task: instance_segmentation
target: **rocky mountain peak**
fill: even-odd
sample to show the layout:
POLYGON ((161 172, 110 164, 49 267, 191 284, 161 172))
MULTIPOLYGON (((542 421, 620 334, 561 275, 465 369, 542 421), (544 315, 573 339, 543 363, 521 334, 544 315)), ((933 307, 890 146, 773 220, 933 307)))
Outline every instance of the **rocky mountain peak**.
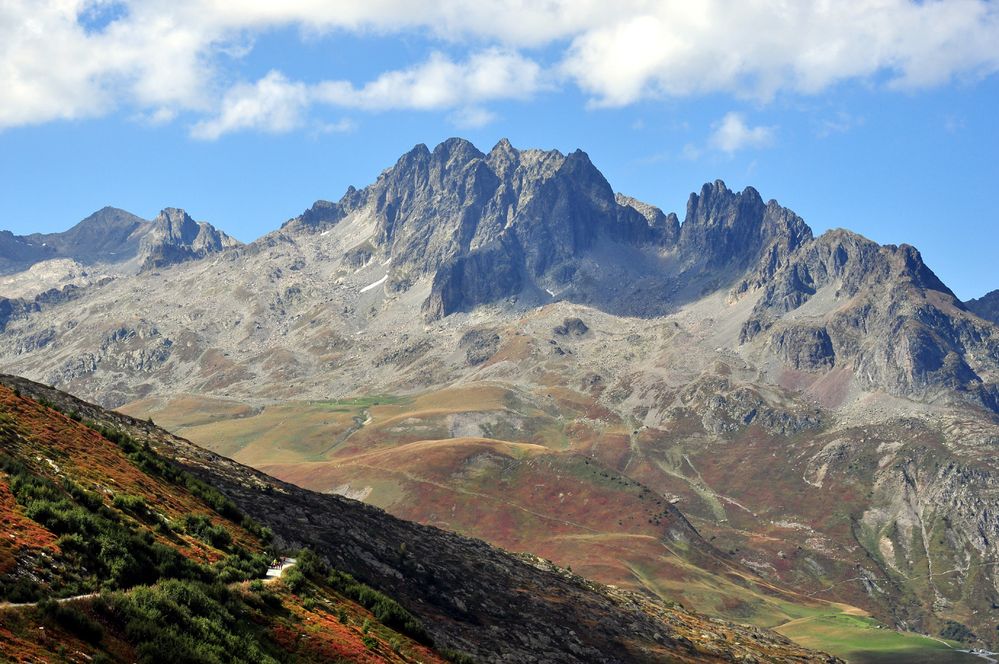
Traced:
POLYGON ((184 243, 192 243, 200 231, 200 226, 184 210, 179 208, 168 207, 163 209, 152 222, 156 228, 155 232, 162 233, 164 237, 170 241, 178 241, 184 243))
POLYGON ((757 284, 785 262, 791 252, 812 238, 811 230, 799 216, 774 201, 765 204, 756 189, 747 186, 741 193, 732 192, 721 179, 703 186, 699 194, 692 194, 688 200, 686 218, 681 226, 679 243, 681 252, 687 261, 699 262, 709 268, 720 268, 740 272, 764 260, 759 273, 751 282, 757 284))
POLYGON ((999 289, 990 292, 977 299, 972 299, 964 303, 967 309, 984 319, 999 325, 999 289))
POLYGON ((448 166, 460 166, 468 163, 476 159, 481 159, 486 156, 480 151, 468 140, 458 137, 453 137, 444 141, 434 148, 432 155, 434 159, 441 161, 448 166))
POLYGON ((140 250, 142 256, 141 269, 145 270, 164 267, 168 265, 194 259, 240 245, 238 241, 230 237, 207 222, 197 222, 182 209, 169 207, 163 209, 152 223, 150 232, 143 238, 140 250))
POLYGON ((501 178, 505 178, 507 174, 520 163, 520 151, 513 147, 507 138, 502 138, 490 151, 486 156, 486 162, 493 171, 501 178))
POLYGON ((24 237, 25 242, 51 249, 54 257, 65 257, 87 264, 106 262, 112 263, 125 260, 137 250, 142 229, 148 223, 141 218, 124 210, 109 206, 105 206, 87 217, 66 231, 61 233, 35 234, 24 237))
POLYGON ((116 228, 132 230, 144 220, 131 213, 121 209, 110 206, 105 206, 84 219, 66 232, 70 234, 79 234, 85 232, 92 232, 102 229, 116 228))

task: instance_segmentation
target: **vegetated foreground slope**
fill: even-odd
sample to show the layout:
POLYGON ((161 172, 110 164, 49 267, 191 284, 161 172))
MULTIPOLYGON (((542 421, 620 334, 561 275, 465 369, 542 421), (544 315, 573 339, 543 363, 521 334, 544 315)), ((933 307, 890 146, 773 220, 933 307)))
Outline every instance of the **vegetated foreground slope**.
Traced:
POLYGON ((0 647, 6 657, 30 659, 61 648, 77 659, 100 652, 112 660, 166 661, 172 649, 190 648, 175 661, 327 661, 338 656, 348 661, 436 661, 433 652, 378 622, 377 617, 424 643, 432 643, 452 658, 470 657, 476 661, 629 662, 771 661, 776 662, 836 661, 798 646, 771 632, 708 619, 645 597, 600 586, 539 559, 510 555, 479 541, 399 520, 375 509, 338 496, 325 496, 290 486, 197 447, 150 424, 92 406, 53 389, 5 375, 0 388, 3 446, 3 517, 14 537, 4 544, 3 599, 32 599, 104 590, 93 599, 0 608, 0 647), (308 546, 295 575, 273 585, 243 581, 260 574, 262 539, 270 536, 285 546, 308 546), (349 573, 396 598, 402 607, 345 576, 349 573), (373 605, 373 616, 357 603, 373 605))
POLYGON ((118 426, 101 420, 98 412, 56 411, 48 405, 0 385, 0 656, 4 662, 70 661, 135 662, 283 662, 288 661, 441 662, 416 620, 393 602, 340 573, 328 569, 309 551, 280 579, 263 580, 268 569, 270 532, 245 514, 217 490, 179 467, 118 426))

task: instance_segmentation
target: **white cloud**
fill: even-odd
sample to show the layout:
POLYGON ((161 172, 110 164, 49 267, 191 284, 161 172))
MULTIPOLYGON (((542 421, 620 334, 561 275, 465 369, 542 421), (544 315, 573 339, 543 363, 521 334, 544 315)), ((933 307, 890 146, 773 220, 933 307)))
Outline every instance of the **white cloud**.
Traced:
POLYGON ((760 148, 770 146, 774 139, 775 127, 761 126, 749 127, 742 115, 735 112, 728 112, 719 122, 714 125, 713 132, 709 140, 709 145, 714 148, 723 152, 731 154, 745 148, 760 148))
POLYGON ((316 127, 316 132, 320 134, 341 133, 349 133, 357 130, 357 123, 353 120, 349 118, 344 118, 335 122, 329 123, 322 123, 316 127))
POLYGON ((496 114, 486 109, 478 107, 465 107, 457 110, 450 114, 449 121, 458 128, 465 129, 473 129, 483 127, 495 121, 497 117, 496 114))
POLYGON ((472 55, 466 62, 456 63, 440 53, 433 53, 427 61, 409 69, 387 72, 359 88, 347 81, 331 81, 318 84, 315 91, 317 99, 332 105, 371 110, 405 109, 426 110, 447 109, 501 99, 526 99, 542 87, 541 67, 534 62, 514 53, 492 49, 472 55))
POLYGON ((815 134, 819 138, 827 138, 836 134, 844 134, 865 123, 864 117, 860 116, 856 116, 846 112, 840 111, 833 116, 822 118, 817 120, 815 134))
POLYGON ((457 63, 436 52, 426 62, 405 70, 387 72, 359 88, 348 81, 324 81, 311 85, 290 81, 280 72, 272 71, 254 84, 237 84, 226 92, 216 115, 195 125, 191 133, 194 138, 213 140, 232 131, 254 129, 275 133, 284 132, 301 127, 309 107, 320 105, 376 111, 401 109, 418 110, 454 110, 450 121, 462 128, 482 127, 495 119, 495 114, 477 104, 504 99, 524 99, 541 88, 541 69, 537 64, 518 55, 495 50, 474 54, 464 62, 457 63))
POLYGON ((346 81, 350 71, 330 71, 323 86, 308 86, 309 101, 365 110, 394 108, 435 110, 480 109, 497 99, 523 99, 544 88, 546 77, 540 66, 518 51, 526 47, 548 48, 558 62, 555 71, 587 93, 595 105, 618 106, 649 98, 720 93, 766 99, 778 93, 813 94, 849 80, 865 80, 894 89, 917 89, 944 84, 957 78, 973 80, 999 71, 999 4, 982 0, 852 0, 848 2, 788 2, 781 0, 625 0, 612 3, 599 0, 439 0, 433 3, 404 0, 6 0, 0 3, 0 128, 101 115, 122 107, 145 118, 167 118, 185 113, 212 114, 197 124, 208 134, 241 128, 277 131, 303 121, 306 106, 295 101, 295 70, 270 91, 243 83, 231 88, 222 82, 240 79, 240 59, 253 48, 255 36, 277 28, 297 27, 304 34, 322 37, 339 32, 430 35, 470 54, 453 60, 441 55, 382 74, 361 87, 346 81))
POLYGON ((907 0, 852 0, 848 2, 784 2, 777 0, 706 0, 695 3, 679 0, 666 0, 654 4, 636 3, 617 20, 582 31, 573 40, 561 68, 601 105, 622 106, 650 96, 699 94, 717 92, 767 99, 779 92, 816 93, 845 80, 887 76, 890 87, 912 89, 942 84, 957 76, 982 76, 999 71, 999 5, 978 0, 961 0, 914 2, 907 0))
POLYGON ((272 71, 253 85, 244 84, 236 85, 225 94, 220 113, 214 118, 197 123, 190 132, 194 138, 213 140, 228 132, 253 129, 274 133, 286 132, 301 126, 303 112, 309 104, 310 91, 304 83, 290 81, 280 72, 272 71))

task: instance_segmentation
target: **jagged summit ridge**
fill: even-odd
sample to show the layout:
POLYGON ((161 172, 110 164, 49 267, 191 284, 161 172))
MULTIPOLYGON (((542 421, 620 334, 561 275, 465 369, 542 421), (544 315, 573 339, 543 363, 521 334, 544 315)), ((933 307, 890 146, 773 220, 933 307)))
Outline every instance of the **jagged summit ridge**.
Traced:
POLYGON ((151 229, 142 240, 139 253, 143 256, 142 269, 151 269, 198 258, 230 248, 239 246, 239 242, 205 222, 197 222, 182 209, 169 207, 162 210, 158 216, 151 222, 151 229))
POLYGON ((736 195, 719 180, 691 196, 683 225, 676 215, 615 192, 584 151, 519 150, 503 138, 486 155, 465 139, 451 138, 432 149, 418 144, 362 191, 350 188, 339 202, 320 201, 284 227, 288 232, 324 230, 355 214, 373 218, 374 230, 368 240, 374 255, 393 264, 388 287, 402 291, 423 277, 432 279, 432 289, 423 306, 429 320, 511 298, 559 294, 559 298, 595 303, 603 297, 599 288, 581 288, 582 280, 626 282, 651 277, 658 282, 655 303, 648 296, 617 298, 623 313, 663 312, 676 298, 673 292, 681 282, 698 282, 707 270, 724 272, 730 281, 755 264, 765 250, 771 253, 770 265, 760 279, 778 269, 786 255, 811 238, 811 232, 799 217, 772 201, 766 205, 753 188, 736 195), (670 269, 648 271, 646 264, 668 260, 670 269), (643 265, 642 274, 635 274, 636 262, 643 265), (589 259, 598 252, 605 260, 589 259))
POLYGON ((834 230, 817 239, 801 217, 750 187, 735 193, 720 179, 706 184, 688 198, 684 220, 613 190, 584 152, 519 150, 503 139, 486 154, 464 139, 449 139, 432 149, 419 144, 364 190, 351 189, 338 204, 320 203, 289 224, 289 231, 327 230, 348 219, 367 218, 373 228, 363 253, 389 266, 385 279, 387 291, 401 293, 420 283, 430 283, 421 311, 429 322, 486 305, 513 306, 519 310, 559 300, 589 305, 617 315, 658 317, 714 292, 725 291, 732 300, 752 299, 755 303, 737 338, 741 344, 761 343, 795 371, 820 372, 837 367, 854 372, 866 389, 883 389, 890 393, 931 395, 937 389, 953 390, 994 411, 999 398, 995 384, 996 333, 965 317, 963 306, 909 245, 883 247, 849 231, 834 230))

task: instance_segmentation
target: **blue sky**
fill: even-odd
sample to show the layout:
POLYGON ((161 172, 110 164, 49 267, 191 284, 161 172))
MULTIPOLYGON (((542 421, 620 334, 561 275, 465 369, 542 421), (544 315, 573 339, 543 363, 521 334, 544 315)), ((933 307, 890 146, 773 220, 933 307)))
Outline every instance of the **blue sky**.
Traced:
POLYGON ((486 151, 502 136, 517 146, 585 150, 616 189, 682 215, 688 193, 719 177, 735 190, 751 185, 802 215, 816 232, 844 226, 883 243, 912 243, 962 299, 998 288, 999 214, 993 201, 999 169, 999 9, 995 2, 876 0, 836 3, 707 0, 703 3, 581 0, 411 3, 398 0, 241 2, 67 0, 6 3, 0 10, 0 188, 6 209, 1 227, 20 233, 62 230, 108 203, 150 218, 165 206, 178 206, 247 242, 273 229, 320 198, 337 199, 348 185, 364 186, 416 143, 434 144, 460 134, 486 151))

